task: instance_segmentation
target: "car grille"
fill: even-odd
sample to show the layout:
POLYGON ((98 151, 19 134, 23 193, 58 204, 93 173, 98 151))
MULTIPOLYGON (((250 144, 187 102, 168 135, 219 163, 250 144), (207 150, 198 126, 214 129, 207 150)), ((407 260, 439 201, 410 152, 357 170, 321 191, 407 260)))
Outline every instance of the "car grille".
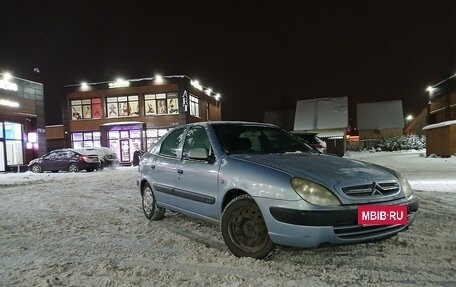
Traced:
MULTIPOLYGON (((398 232, 406 227, 405 225, 375 225, 369 226, 353 225, 348 226, 344 226, 334 227, 334 231, 337 236, 342 239, 367 239, 375 237, 380 237, 380 236, 398 232)), ((408 219, 409 224, 413 219, 413 215, 409 213, 408 219)))
POLYGON ((373 182, 375 183, 362 185, 346 187, 342 188, 342 191, 347 195, 353 197, 363 198, 368 197, 375 197, 390 196, 398 193, 400 189, 399 183, 393 182, 387 182, 379 183, 373 182))

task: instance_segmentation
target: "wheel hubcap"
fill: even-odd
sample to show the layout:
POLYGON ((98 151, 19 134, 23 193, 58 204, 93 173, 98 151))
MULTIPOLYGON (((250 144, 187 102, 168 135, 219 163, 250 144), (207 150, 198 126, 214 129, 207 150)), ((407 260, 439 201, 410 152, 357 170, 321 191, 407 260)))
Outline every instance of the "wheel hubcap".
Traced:
POLYGON ((151 189, 148 187, 146 187, 143 194, 143 208, 145 213, 147 214, 151 214, 154 205, 154 201, 151 189))
POLYGON ((267 230, 262 216, 260 212, 255 209, 246 208, 238 211, 234 213, 229 228, 229 232, 232 239, 235 244, 240 248, 246 251, 251 252, 255 252, 260 250, 264 247, 267 242, 267 230))

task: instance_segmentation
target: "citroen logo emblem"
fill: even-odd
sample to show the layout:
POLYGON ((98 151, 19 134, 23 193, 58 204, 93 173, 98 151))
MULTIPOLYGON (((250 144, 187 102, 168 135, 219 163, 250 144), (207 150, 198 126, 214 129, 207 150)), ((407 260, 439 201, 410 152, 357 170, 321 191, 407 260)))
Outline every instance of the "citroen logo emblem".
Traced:
POLYGON ((382 190, 383 191, 382 187, 380 186, 375 182, 373 182, 371 188, 371 196, 378 195, 383 196, 382 190))

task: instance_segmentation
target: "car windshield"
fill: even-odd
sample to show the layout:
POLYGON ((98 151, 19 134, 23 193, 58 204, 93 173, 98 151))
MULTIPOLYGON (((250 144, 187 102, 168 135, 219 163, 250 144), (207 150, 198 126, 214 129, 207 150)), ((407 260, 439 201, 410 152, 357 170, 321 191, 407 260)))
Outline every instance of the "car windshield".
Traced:
POLYGON ((251 125, 229 124, 214 124, 212 125, 219 142, 226 153, 231 154, 257 154, 276 153, 299 152, 310 152, 314 150, 311 147, 307 145, 295 136, 279 128, 271 126, 251 125))

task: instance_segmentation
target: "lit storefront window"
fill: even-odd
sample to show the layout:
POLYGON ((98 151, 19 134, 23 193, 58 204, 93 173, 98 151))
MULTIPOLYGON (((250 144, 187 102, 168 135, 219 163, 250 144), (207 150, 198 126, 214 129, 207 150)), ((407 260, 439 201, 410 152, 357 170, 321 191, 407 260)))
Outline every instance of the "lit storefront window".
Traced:
POLYGON ((147 129, 146 132, 146 141, 147 145, 146 148, 147 150, 151 148, 154 143, 158 141, 159 138, 168 132, 168 129, 147 129))
POLYGON ((102 117, 101 99, 99 98, 94 98, 96 99, 73 100, 71 102, 71 117, 73 120, 84 119, 89 119, 93 118, 97 119, 102 117))
POLYGON ((4 125, 4 136, 5 140, 6 152, 7 165, 12 165, 23 164, 23 152, 22 129, 22 124, 17 123, 5 122, 4 125))
POLYGON ((142 130, 138 129, 130 129, 132 130, 110 131, 108 133, 109 147, 116 153, 121 162, 126 163, 130 162, 133 157, 133 154, 136 150, 141 149, 141 136, 142 130))
POLYGON ((122 117, 131 116, 139 116, 138 98, 137 94, 132 96, 111 97, 106 98, 106 109, 107 117, 110 118, 122 117))
POLYGON ((192 95, 190 95, 189 98, 190 111, 190 115, 197 117, 201 116, 200 115, 199 110, 199 99, 196 97, 192 95))
POLYGON ((82 132, 72 133, 72 144, 73 148, 94 147, 99 147, 101 146, 100 141, 100 132, 96 131, 92 132, 82 132))
POLYGON ((158 94, 147 94, 144 96, 145 102, 145 115, 155 115, 172 114, 176 114, 179 112, 178 105, 178 100, 177 93, 162 93, 158 94))

